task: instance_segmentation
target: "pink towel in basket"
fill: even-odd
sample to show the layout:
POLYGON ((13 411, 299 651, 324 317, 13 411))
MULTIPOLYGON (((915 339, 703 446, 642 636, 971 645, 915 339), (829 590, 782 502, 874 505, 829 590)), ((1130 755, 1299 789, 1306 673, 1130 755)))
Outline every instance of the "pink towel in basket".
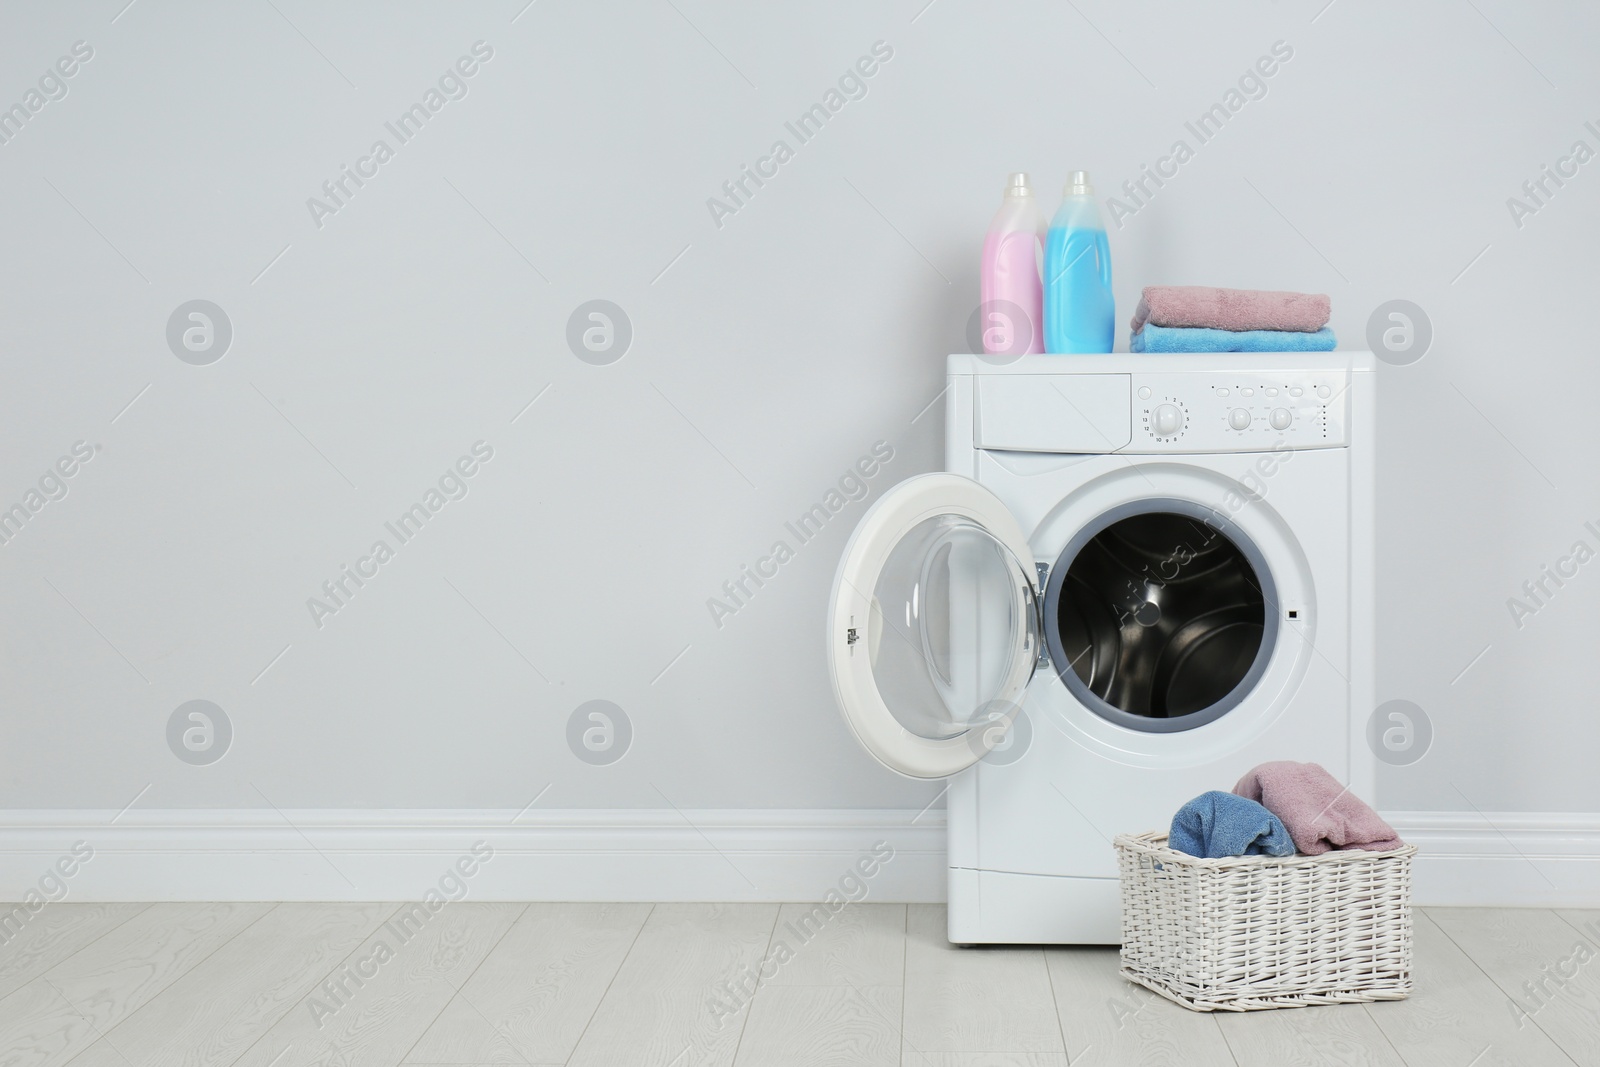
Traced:
POLYGON ((1235 331, 1265 330, 1303 332, 1315 332, 1328 324, 1331 307, 1328 295, 1277 291, 1263 291, 1193 286, 1146 286, 1131 322, 1131 332, 1138 332, 1146 322, 1163 327, 1199 327, 1235 331))
POLYGON ((1232 792, 1260 803, 1283 822, 1300 853, 1315 856, 1331 850, 1356 849, 1387 852, 1404 845, 1394 830, 1377 813, 1317 764, 1278 760, 1259 765, 1244 776, 1232 792))

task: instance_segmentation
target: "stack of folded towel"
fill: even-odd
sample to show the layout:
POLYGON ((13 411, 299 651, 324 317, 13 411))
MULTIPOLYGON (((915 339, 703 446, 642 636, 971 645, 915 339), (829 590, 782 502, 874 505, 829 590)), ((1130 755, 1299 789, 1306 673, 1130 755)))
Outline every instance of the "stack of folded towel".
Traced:
POLYGON ((1333 850, 1391 851, 1404 843, 1385 821, 1318 764, 1281 761, 1262 764, 1243 776, 1231 794, 1213 791, 1189 801, 1174 816, 1167 844, 1175 850, 1205 858, 1263 854, 1277 856, 1295 854, 1316 855, 1333 850))
POLYGON ((1336 343, 1333 331, 1326 326, 1330 316, 1330 301, 1327 295, 1190 286, 1146 286, 1131 322, 1130 350, 1135 353, 1332 351, 1336 343))

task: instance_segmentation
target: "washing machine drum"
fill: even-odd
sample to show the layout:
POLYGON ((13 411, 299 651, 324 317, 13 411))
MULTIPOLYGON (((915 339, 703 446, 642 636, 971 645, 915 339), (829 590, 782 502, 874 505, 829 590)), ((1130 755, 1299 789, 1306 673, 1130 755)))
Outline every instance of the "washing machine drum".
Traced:
POLYGON ((1265 670, 1276 635, 1278 615, 1270 571, 1257 547, 1228 519, 1209 509, 1176 500, 1139 502, 1103 515, 1074 538, 1052 569, 1045 603, 1047 637, 1055 670, 1069 690, 1092 711, 1120 725, 1149 732, 1169 732, 1193 728, 1215 720, 1243 701, 1265 670))

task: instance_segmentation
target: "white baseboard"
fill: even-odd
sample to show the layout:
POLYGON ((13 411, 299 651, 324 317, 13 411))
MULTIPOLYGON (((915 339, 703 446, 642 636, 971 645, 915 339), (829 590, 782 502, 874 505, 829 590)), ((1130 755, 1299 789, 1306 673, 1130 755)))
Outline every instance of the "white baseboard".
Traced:
POLYGON ((1384 812, 1384 816, 1397 830, 1403 839, 1419 847, 1413 875, 1413 902, 1425 906, 1600 907, 1600 813, 1384 812))
MULTIPOLYGON (((60 894, 46 874, 66 856, 66 899, 79 901, 290 900, 418 900, 462 859, 469 856, 468 898, 479 900, 658 900, 815 901, 849 875, 855 862, 881 840, 894 849, 894 859, 878 867, 867 888, 870 900, 938 903, 945 895, 944 813, 939 810, 713 810, 617 809, 576 811, 296 810, 236 810, 0 811, 0 900, 19 901, 31 890, 60 894), (494 849, 488 863, 469 862, 475 841, 494 849), (82 840, 94 853, 86 863, 71 859, 72 845, 82 840)), ((1420 846, 1413 883, 1417 905, 1600 907, 1600 814, 1535 813, 1386 812, 1404 839, 1420 846)))
POLYGON ((465 856, 475 871, 467 881, 470 900, 685 901, 819 901, 881 840, 895 850, 892 860, 876 867, 867 892, 874 901, 941 902, 945 892, 945 838, 943 810, 714 810, 628 809, 516 811, 481 810, 134 810, 125 811, 0 810, 0 900, 19 901, 63 855, 76 870, 66 882, 68 899, 80 901, 192 901, 196 900, 417 901, 465 856), (93 858, 77 866, 69 857, 76 840, 93 849, 93 858), (494 850, 492 860, 473 864, 471 846, 481 841, 494 850))

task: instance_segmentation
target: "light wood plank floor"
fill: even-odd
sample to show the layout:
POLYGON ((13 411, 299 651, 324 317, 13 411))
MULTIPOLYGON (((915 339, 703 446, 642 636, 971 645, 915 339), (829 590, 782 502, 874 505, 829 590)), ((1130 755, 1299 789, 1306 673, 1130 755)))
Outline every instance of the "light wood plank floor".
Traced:
POLYGON ((942 906, 855 903, 834 916, 805 904, 498 904, 461 902, 438 909, 388 904, 49 904, 0 944, 0 1067, 181 1067, 359 1065, 730 1067, 1090 1067, 1094 1065, 1408 1065, 1414 1067, 1600 1065, 1600 911, 1422 909, 1416 916, 1416 992, 1407 1002, 1226 1014, 1193 1014, 1117 978, 1116 950, 1045 947, 955 948, 945 943, 942 906))

